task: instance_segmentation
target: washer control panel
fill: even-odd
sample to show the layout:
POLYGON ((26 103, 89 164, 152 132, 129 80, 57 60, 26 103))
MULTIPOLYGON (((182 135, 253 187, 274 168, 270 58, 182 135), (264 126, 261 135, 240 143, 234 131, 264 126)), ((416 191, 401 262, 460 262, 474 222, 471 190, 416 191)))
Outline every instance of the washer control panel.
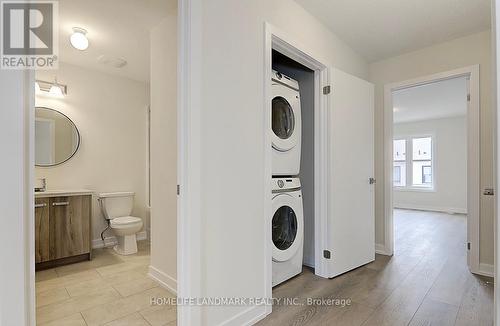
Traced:
POLYGON ((272 189, 273 191, 277 191, 296 190, 301 188, 301 186, 300 179, 296 177, 292 177, 288 178, 284 177, 275 177, 277 178, 272 178, 272 189))

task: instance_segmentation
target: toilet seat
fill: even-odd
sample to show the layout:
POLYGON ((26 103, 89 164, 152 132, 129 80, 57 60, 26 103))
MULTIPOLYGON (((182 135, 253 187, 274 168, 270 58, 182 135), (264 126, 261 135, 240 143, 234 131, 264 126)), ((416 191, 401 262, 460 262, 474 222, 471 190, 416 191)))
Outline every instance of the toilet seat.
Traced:
POLYGON ((119 217, 115 218, 110 221, 110 224, 112 228, 124 228, 132 226, 138 224, 142 224, 142 219, 137 217, 131 216, 122 216, 124 217, 119 217))

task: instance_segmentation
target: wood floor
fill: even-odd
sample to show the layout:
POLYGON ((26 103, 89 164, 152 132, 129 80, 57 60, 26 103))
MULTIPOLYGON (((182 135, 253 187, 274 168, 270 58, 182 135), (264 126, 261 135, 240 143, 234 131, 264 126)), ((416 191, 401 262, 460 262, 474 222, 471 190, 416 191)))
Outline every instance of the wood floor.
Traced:
POLYGON ((273 289, 273 298, 299 298, 299 304, 275 304, 271 314, 258 325, 401 325, 434 325, 438 326, 455 325, 474 326, 493 325, 493 279, 474 275, 468 271, 466 263, 466 216, 407 210, 395 210, 394 218, 395 228, 395 253, 392 257, 377 255, 374 262, 330 280, 316 277, 311 269, 305 268, 302 274, 273 289), (348 305, 307 304, 307 298, 351 299, 352 303, 348 305))

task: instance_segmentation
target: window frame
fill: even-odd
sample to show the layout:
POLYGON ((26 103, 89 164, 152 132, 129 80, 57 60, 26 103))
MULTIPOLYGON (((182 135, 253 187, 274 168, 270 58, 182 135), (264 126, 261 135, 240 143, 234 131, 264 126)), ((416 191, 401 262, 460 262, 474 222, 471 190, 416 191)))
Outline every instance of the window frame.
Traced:
POLYGON ((405 145, 406 157, 406 161, 400 160, 394 160, 394 153, 393 156, 393 166, 395 162, 405 162, 406 166, 406 186, 398 186, 394 185, 394 179, 392 183, 393 190, 397 191, 428 192, 436 192, 436 178, 435 171, 436 157, 435 134, 431 133, 425 133, 423 134, 419 134, 403 135, 393 138, 393 146, 395 141, 404 139, 406 143, 405 145), (413 185, 413 162, 418 162, 421 161, 431 161, 431 175, 432 180, 430 186, 424 185, 413 185), (431 138, 431 160, 413 160, 413 139, 417 139, 420 138, 431 138))
MULTIPOLYGON (((401 166, 398 166, 394 165, 393 168, 397 168, 399 171, 398 176, 399 174, 399 178, 400 179, 396 180, 394 178, 393 183, 396 182, 400 183, 401 181, 401 166)), ((393 161, 396 162, 400 162, 398 161, 393 161)))
MULTIPOLYGON (((394 157, 394 152, 392 156, 393 158, 393 172, 395 167, 394 163, 404 163, 405 167, 405 179, 404 177, 405 182, 405 186, 394 186, 394 179, 392 180, 393 186, 394 187, 402 188, 406 188, 408 185, 408 162, 407 164, 408 156, 408 140, 405 138, 395 138, 393 141, 393 149, 394 147, 394 142, 404 140, 405 142, 405 159, 403 160, 395 160, 394 157)), ((400 167, 400 180, 402 177, 402 170, 400 167)))

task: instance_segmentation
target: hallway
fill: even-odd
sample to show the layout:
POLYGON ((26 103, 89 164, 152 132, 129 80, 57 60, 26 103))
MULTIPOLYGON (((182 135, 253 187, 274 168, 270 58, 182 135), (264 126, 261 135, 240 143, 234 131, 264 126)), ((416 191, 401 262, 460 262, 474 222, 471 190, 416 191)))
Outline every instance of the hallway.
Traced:
POLYGON ((453 215, 442 213, 406 210, 394 210, 395 234, 395 253, 393 257, 377 255, 374 262, 330 280, 315 276, 310 268, 305 268, 301 275, 275 288, 272 293, 275 298, 298 297, 300 303, 295 305, 274 305, 272 314, 258 325, 432 325, 493 325, 493 284, 491 278, 473 275, 468 270, 466 263, 466 220, 464 215, 453 215), (306 298, 352 299, 352 304, 343 306, 307 305, 306 298))

